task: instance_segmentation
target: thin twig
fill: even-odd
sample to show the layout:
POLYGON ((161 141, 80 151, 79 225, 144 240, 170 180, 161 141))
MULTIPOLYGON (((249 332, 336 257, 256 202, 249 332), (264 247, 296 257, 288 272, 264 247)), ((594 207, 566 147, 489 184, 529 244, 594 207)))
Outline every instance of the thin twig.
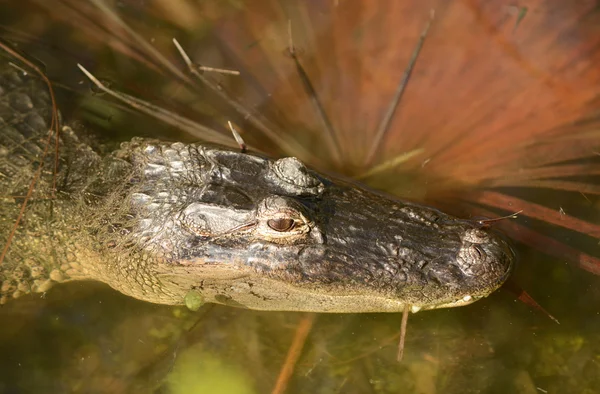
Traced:
MULTIPOLYGON (((11 48, 0 41, 0 48, 19 60, 35 71, 44 81, 48 87, 51 100, 52 108, 51 122, 45 146, 39 161, 38 167, 30 183, 29 187, 22 204, 18 215, 9 234, 5 245, 0 256, 0 265, 3 262, 9 249, 17 229, 23 217, 27 204, 33 193, 36 183, 41 175, 44 162, 50 147, 53 135, 58 141, 59 136, 58 112, 54 93, 50 81, 44 73, 34 64, 22 56, 11 48)), ((55 186, 55 179, 53 183, 55 186)))
POLYGON ((228 140, 222 134, 212 129, 160 107, 144 101, 135 97, 126 94, 109 88, 100 81, 84 67, 80 64, 76 64, 79 68, 87 77, 96 86, 101 90, 111 96, 123 102, 141 112, 157 118, 168 124, 172 125, 188 132, 193 135, 206 139, 212 139, 217 142, 223 142, 228 140))
POLYGON ((511 292, 521 302, 539 311, 556 323, 560 325, 560 322, 544 308, 531 296, 513 279, 509 277, 509 280, 503 285, 501 289, 511 292))
POLYGON ((520 214, 525 210, 520 210, 518 211, 513 213, 505 216, 494 218, 477 220, 477 224, 482 225, 487 225, 494 222, 501 221, 507 219, 517 219, 519 214, 520 214))
POLYGON ((398 85, 394 96, 391 101, 389 106, 378 128, 374 139, 364 162, 365 167, 369 167, 380 148, 385 135, 388 131, 393 117, 405 90, 419 55, 423 46, 434 17, 434 10, 432 10, 430 14, 430 18, 422 32, 416 47, 413 52, 408 65, 398 85))
POLYGON ((151 44, 144 39, 141 35, 137 33, 122 20, 119 15, 115 12, 101 0, 89 0, 111 20, 124 30, 150 57, 155 59, 160 64, 183 81, 190 83, 190 79, 163 55, 151 44))
POLYGON ((327 133, 327 141, 330 147, 330 152, 335 162, 339 165, 342 161, 341 154, 341 149, 338 136, 330 121, 313 85, 311 82, 309 77, 300 62, 293 42, 291 21, 288 21, 288 35, 289 41, 288 46, 288 53, 293 60, 303 87, 320 119, 322 126, 327 133))
POLYGON ((270 127, 253 113, 232 98, 218 86, 199 72, 192 62, 190 58, 178 41, 174 37, 172 40, 176 48, 180 54, 191 74, 195 76, 199 81, 236 110, 243 118, 248 120, 252 124, 278 145, 280 149, 289 154, 292 154, 307 158, 313 162, 318 162, 318 158, 299 144, 292 140, 285 139, 280 136, 270 127))
POLYGON ((237 143, 240 148, 242 153, 245 153, 247 150, 247 146, 245 142, 241 136, 233 126, 232 122, 228 120, 228 125, 237 143))
POLYGON ((420 154, 424 152, 424 149, 420 148, 407 152, 403 153, 374 167, 365 172, 354 177, 356 180, 365 179, 384 172, 392 169, 420 154))
POLYGON ((295 366, 300 356, 308 335, 312 327, 316 317, 316 314, 312 313, 307 313, 302 319, 297 326, 294 338, 287 354, 286 359, 280 371, 277 381, 273 390, 272 389, 272 394, 281 394, 285 392, 288 383, 294 371, 295 366))
MULTIPOLYGON (((58 133, 54 133, 55 137, 55 153, 54 168, 52 180, 51 197, 49 198, 55 198, 56 185, 59 161, 59 155, 58 157, 59 149, 59 141, 60 141, 59 137, 58 133)), ((14 68, 26 75, 30 74, 27 70, 12 62, 9 62, 9 65, 14 68)))
POLYGON ((408 316, 410 309, 410 305, 406 304, 404 308, 402 315, 400 338, 398 343, 397 362, 401 362, 403 358, 405 341, 407 325, 408 316))
POLYGON ((234 70, 219 68, 197 65, 198 69, 202 71, 210 72, 214 72, 222 74, 233 75, 240 75, 240 71, 234 70))

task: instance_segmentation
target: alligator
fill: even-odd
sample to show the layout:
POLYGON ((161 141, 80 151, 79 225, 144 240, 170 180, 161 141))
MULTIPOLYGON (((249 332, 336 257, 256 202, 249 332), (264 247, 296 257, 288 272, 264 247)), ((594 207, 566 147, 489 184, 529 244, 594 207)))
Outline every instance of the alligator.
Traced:
POLYGON ((79 280, 98 280, 129 296, 152 303, 179 305, 186 303, 191 295, 203 301, 253 309, 348 313, 413 311, 466 305, 489 295, 508 278, 516 257, 506 238, 476 221, 457 218, 430 207, 384 195, 353 182, 317 173, 293 157, 274 159, 262 155, 201 143, 168 142, 135 137, 111 152, 103 152, 83 128, 63 126, 58 137, 51 135, 52 103, 47 85, 0 57, 0 185, 2 189, 0 243, 4 248, 0 271, 0 304, 30 293, 44 293, 57 283, 79 280))

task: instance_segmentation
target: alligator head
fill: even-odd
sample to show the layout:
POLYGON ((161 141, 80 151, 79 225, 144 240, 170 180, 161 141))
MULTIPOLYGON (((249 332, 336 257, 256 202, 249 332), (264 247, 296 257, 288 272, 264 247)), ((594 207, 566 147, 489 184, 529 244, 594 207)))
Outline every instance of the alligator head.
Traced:
POLYGON ((124 292, 149 301, 178 304, 190 290, 197 292, 207 301, 267 310, 299 310, 321 312, 367 312, 402 311, 406 305, 415 310, 465 305, 488 295, 502 284, 511 271, 515 257, 510 247, 502 237, 471 222, 455 218, 431 208, 383 196, 354 184, 328 178, 311 171, 295 158, 272 159, 206 145, 171 143, 134 139, 114 155, 130 163, 132 170, 120 192, 119 214, 112 210, 108 221, 113 227, 117 216, 121 231, 105 231, 102 239, 111 249, 144 266, 132 268, 145 282, 143 291, 131 285, 110 284, 124 292))

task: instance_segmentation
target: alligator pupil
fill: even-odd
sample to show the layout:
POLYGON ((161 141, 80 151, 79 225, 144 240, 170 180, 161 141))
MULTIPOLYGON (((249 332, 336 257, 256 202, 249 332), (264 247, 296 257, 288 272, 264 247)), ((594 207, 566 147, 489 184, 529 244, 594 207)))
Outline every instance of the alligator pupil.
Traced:
POLYGON ((283 218, 281 219, 270 219, 267 223, 270 228, 276 231, 283 232, 289 231, 294 228, 295 223, 293 219, 287 218, 283 218))

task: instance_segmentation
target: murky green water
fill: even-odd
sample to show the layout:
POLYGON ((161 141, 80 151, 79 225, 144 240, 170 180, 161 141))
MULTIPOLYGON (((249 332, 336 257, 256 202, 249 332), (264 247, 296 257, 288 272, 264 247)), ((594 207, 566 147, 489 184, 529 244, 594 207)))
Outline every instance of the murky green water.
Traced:
MULTIPOLYGON (((285 392, 295 393, 600 393, 600 279, 563 259, 551 257, 521 245, 520 262, 513 277, 517 283, 560 321, 560 325, 520 302, 509 291, 499 291, 488 298, 465 308, 418 313, 410 316, 403 363, 395 362, 401 315, 393 314, 317 315, 285 392)), ((272 393, 297 328, 308 315, 296 313, 257 312, 221 306, 206 306, 194 313, 182 307, 169 307, 146 304, 124 296, 98 283, 72 283, 54 288, 42 297, 28 296, 0 308, 0 393, 272 393)), ((156 102, 172 104, 174 109, 218 129, 228 138, 223 120, 231 118, 246 131, 257 129, 246 118, 214 100, 214 95, 194 87, 188 92, 167 73, 156 82, 159 73, 109 49, 109 40, 100 43, 78 35, 36 1, 25 2, 22 9, 1 1, 3 34, 42 61, 50 75, 69 89, 60 92, 65 118, 75 117, 102 132, 109 146, 136 134, 194 141, 195 137, 125 110, 115 109, 105 95, 93 95, 74 65, 80 61, 118 88, 156 102)), ((250 6, 245 9, 268 33, 244 39, 245 51, 233 53, 229 44, 239 44, 239 36, 233 33, 216 41, 212 32, 224 27, 217 23, 197 24, 181 10, 201 6, 194 2, 178 2, 177 13, 156 14, 162 2, 116 2, 127 19, 153 45, 162 50, 174 35, 194 50, 195 59, 224 68, 242 52, 251 56, 255 41, 278 43, 273 34, 286 34, 286 15, 296 23, 309 23, 323 47, 347 30, 359 38, 393 33, 377 30, 377 18, 386 10, 361 6, 374 17, 360 29, 327 17, 325 2, 315 2, 318 17, 310 19, 295 2, 282 1, 282 15, 262 14, 250 6), (154 9, 145 19, 142 12, 154 9)), ((341 139, 349 158, 340 167, 333 162, 315 116, 306 121, 312 128, 302 129, 301 117, 313 109, 308 103, 294 114, 286 112, 292 105, 270 103, 270 95, 296 103, 307 99, 296 81, 280 87, 276 82, 287 78, 260 79, 258 74, 279 71, 272 64, 290 61, 283 48, 265 62, 243 59, 256 66, 256 80, 274 83, 255 90, 225 77, 215 77, 233 95, 275 123, 287 125, 285 131, 313 153, 325 171, 333 168, 348 174, 361 173, 358 149, 372 138, 373 120, 368 111, 379 102, 366 96, 356 102, 356 112, 364 111, 364 124, 354 125, 341 139), (364 127, 365 133, 352 135, 364 127)), ((406 8, 413 15, 426 15, 403 26, 413 32, 397 40, 405 50, 398 64, 405 64, 427 18, 429 8, 435 5, 440 27, 453 28, 442 17, 451 6, 433 4, 406 8)), ((393 174, 377 182, 391 190, 419 198, 433 188, 413 167, 400 174, 393 174)), ((531 199, 552 204, 557 201, 594 223, 598 221, 598 203, 593 197, 582 204, 580 193, 542 195, 530 192, 531 199)), ((544 226, 545 234, 599 255, 597 241, 544 226)), ((249 143, 273 154, 281 154, 284 149, 260 132, 244 134, 249 143)), ((341 83, 362 88, 333 86, 332 91, 368 94, 369 81, 359 72, 341 83)), ((337 127, 349 126, 335 100, 355 101, 354 96, 325 97, 320 97, 334 116, 337 127)), ((242 0, 223 8, 201 5, 211 21, 244 10, 242 0)), ((532 4, 517 29, 529 29, 525 19, 560 7, 551 2, 532 4)), ((436 49, 463 48, 456 56, 479 50, 467 47, 468 36, 462 41, 443 42, 436 49)), ((411 98, 430 97, 444 117, 444 101, 429 90, 418 89, 411 98)), ((369 49, 362 46, 354 60, 365 65, 360 71, 376 66, 378 60, 368 58, 369 49)), ((434 85, 445 68, 419 70, 417 74, 434 85)), ((396 78, 370 81, 383 93, 394 91, 396 78)), ((410 111, 399 114, 405 125, 434 126, 428 119, 410 119, 410 111)), ((470 24, 486 6, 473 5, 457 12, 471 12, 470 24)), ((428 147, 430 135, 413 130, 414 141, 428 147)), ((382 150, 390 151, 406 137, 390 138, 382 150)), ((182 70, 185 69, 175 53, 166 54, 182 70)), ((307 57, 303 61, 319 63, 315 69, 332 66, 307 57)), ((488 31, 489 45, 498 45, 498 38, 488 31)), ((128 33, 120 31, 109 37, 126 37, 128 33)), ((516 17, 508 10, 503 18, 516 17)), ((443 132, 432 135, 443 140, 443 132)))
MULTIPOLYGON (((289 385, 288 393, 336 393, 393 392, 436 393, 572 392, 595 393, 600 384, 600 292, 597 279, 561 263, 525 253, 521 256, 527 260, 515 275, 529 292, 561 321, 559 325, 515 300, 510 293, 500 291, 487 299, 465 308, 420 313, 410 316, 404 361, 400 365, 395 361, 400 316, 395 314, 345 315, 318 315, 289 385)), ((248 311, 219 306, 206 307, 195 314, 181 308, 155 306, 135 301, 102 286, 71 284, 52 291, 43 299, 27 298, 1 309, 1 392, 85 392, 254 393, 271 392, 302 314, 248 311)))

